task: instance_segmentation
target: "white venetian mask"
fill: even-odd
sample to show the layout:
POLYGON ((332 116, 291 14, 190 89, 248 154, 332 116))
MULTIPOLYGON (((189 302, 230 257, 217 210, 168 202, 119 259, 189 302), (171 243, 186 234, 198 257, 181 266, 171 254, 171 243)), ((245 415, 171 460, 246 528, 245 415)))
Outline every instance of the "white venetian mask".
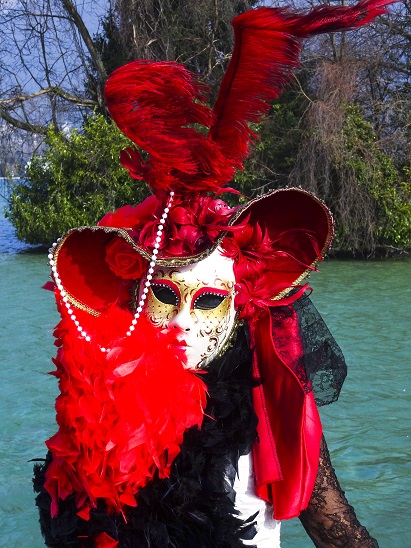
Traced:
POLYGON ((145 314, 153 324, 161 328, 177 328, 181 330, 178 338, 187 357, 187 366, 194 368, 203 367, 221 351, 230 337, 235 327, 236 317, 234 306, 234 292, 235 280, 232 260, 222 256, 218 249, 208 257, 200 262, 188 266, 175 268, 169 267, 157 267, 152 279, 145 307, 145 314))

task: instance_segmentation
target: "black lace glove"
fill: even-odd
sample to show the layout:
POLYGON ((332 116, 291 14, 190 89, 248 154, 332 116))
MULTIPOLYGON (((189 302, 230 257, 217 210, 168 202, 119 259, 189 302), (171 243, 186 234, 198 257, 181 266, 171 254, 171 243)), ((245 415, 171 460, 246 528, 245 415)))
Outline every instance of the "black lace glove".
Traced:
POLYGON ((378 548, 378 542, 370 536, 366 528, 359 523, 353 507, 349 505, 343 491, 340 486, 334 470, 332 466, 328 449, 323 436, 321 444, 319 467, 317 478, 308 508, 300 514, 300 520, 308 534, 317 548, 378 548))

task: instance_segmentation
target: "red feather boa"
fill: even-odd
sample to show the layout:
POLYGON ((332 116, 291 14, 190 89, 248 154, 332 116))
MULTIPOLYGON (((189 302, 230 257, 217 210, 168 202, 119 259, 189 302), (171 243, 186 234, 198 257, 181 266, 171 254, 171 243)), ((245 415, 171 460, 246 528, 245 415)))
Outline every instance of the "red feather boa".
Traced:
POLYGON ((175 335, 157 330, 141 317, 131 337, 118 338, 127 331, 132 319, 131 313, 115 308, 96 319, 77 310, 76 315, 82 326, 91 335, 91 343, 78 336, 77 328, 62 306, 62 320, 54 331, 59 349, 54 362, 58 371, 53 373, 59 380, 60 394, 56 401, 58 432, 45 443, 54 457, 47 471, 45 487, 52 497, 52 517, 58 513, 58 501, 75 492, 79 516, 88 519, 90 508, 95 507, 98 498, 104 499, 110 511, 122 511, 123 505, 136 506, 134 494, 149 482, 157 469, 160 477, 168 477, 173 459, 179 452, 185 430, 195 425, 201 427, 206 399, 206 388, 201 379, 183 366, 183 354, 175 350, 175 335), (103 353, 99 347, 111 348, 108 353, 103 353))

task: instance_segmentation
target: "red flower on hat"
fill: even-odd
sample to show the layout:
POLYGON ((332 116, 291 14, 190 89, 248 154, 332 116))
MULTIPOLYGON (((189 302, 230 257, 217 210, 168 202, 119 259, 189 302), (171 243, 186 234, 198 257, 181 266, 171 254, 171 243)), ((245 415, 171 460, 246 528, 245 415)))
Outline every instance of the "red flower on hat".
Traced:
POLYGON ((224 255, 234 260, 236 264, 251 267, 254 269, 259 269, 263 262, 273 257, 275 253, 273 243, 269 236, 266 226, 259 223, 250 224, 250 216, 248 215, 240 224, 230 228, 231 235, 225 238, 222 243, 222 247, 224 251, 224 255))
POLYGON ((218 236, 227 226, 229 220, 233 214, 234 210, 227 205, 224 201, 207 196, 204 196, 199 198, 178 204, 170 210, 168 221, 171 232, 171 236, 167 251, 170 255, 187 254, 200 252, 213 243, 218 236))
MULTIPOLYGON (((169 256, 181 256, 199 253, 214 243, 216 239, 226 227, 236 208, 231 208, 222 199, 215 199, 209 196, 194 197, 196 198, 177 199, 170 209, 159 246, 159 251, 169 256)), ((136 243, 143 248, 149 251, 154 250, 160 220, 165 208, 165 202, 160 201, 155 196, 151 196, 137 206, 125 206, 112 213, 107 214, 98 224, 102 226, 107 226, 134 230, 136 243)), ((128 275, 128 268, 124 268, 115 261, 110 250, 109 264, 113 266, 112 270, 119 276, 130 278, 135 275, 128 275)), ((121 250, 115 248, 116 252, 121 250)))
POLYGON ((147 270, 147 261, 134 249, 126 241, 121 238, 116 237, 106 246, 106 261, 110 268, 110 270, 123 279, 139 279, 147 270))
POLYGON ((152 221, 154 215, 159 206, 160 202, 155 196, 150 196, 136 206, 127 205, 107 214, 99 221, 98 226, 105 226, 123 228, 131 228, 135 229, 145 225, 146 222, 152 221))
MULTIPOLYGON (((170 209, 158 249, 169 256, 181 256, 199 253, 214 243, 221 231, 226 229, 228 222, 236 209, 231 208, 222 200, 206 196, 177 201, 170 209)), ((159 221, 164 208, 159 206, 153 219, 146 223, 139 233, 138 244, 147 249, 151 249, 155 246, 159 221)))

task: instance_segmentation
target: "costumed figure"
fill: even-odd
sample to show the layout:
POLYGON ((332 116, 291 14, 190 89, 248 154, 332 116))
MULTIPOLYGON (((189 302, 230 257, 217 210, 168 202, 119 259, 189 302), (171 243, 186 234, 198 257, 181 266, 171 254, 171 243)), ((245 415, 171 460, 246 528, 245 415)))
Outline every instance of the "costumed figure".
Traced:
POLYGON ((121 161, 135 179, 147 182, 153 194, 138 206, 125 206, 105 216, 96 226, 73 229, 53 245, 49 255, 57 304, 62 318, 55 331, 57 352, 54 362, 61 392, 56 401, 58 432, 45 443, 50 451, 44 464, 36 466, 35 480, 42 532, 48 546, 194 547, 279 546, 279 521, 299 516, 316 546, 377 546, 348 504, 331 467, 316 405, 336 400, 346 373, 342 354, 307 295, 308 284, 302 282, 328 251, 333 235, 332 217, 326 206, 312 194, 297 188, 279 189, 233 209, 219 198, 236 171, 241 168, 256 137, 248 125, 261 120, 292 76, 304 38, 315 34, 359 27, 383 12, 390 0, 366 0, 352 7, 321 6, 302 16, 283 9, 259 8, 234 18, 235 48, 213 109, 207 107, 207 88, 179 63, 135 61, 115 71, 106 83, 106 101, 114 121, 136 145, 122 152, 121 161))

